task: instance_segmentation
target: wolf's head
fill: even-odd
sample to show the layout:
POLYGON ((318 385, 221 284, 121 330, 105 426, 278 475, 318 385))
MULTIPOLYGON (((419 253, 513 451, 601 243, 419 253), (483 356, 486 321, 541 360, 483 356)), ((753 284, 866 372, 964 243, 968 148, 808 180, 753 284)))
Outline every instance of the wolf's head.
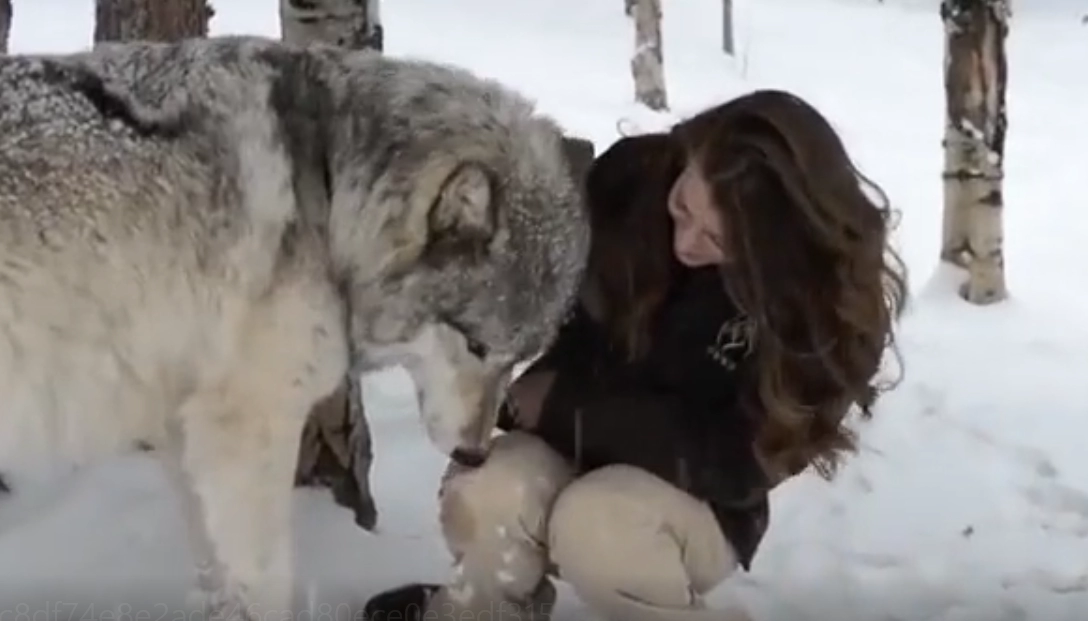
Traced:
POLYGON ((334 263, 347 274, 357 368, 370 369, 402 364, 417 385, 422 417, 431 440, 448 453, 477 454, 491 435, 498 406, 515 364, 539 353, 549 344, 580 283, 589 244, 588 223, 575 182, 565 160, 559 128, 518 95, 496 83, 476 78, 461 70, 422 63, 390 60, 367 55, 355 57, 353 70, 342 86, 357 107, 334 141, 341 146, 332 163, 334 187, 330 237, 334 263))

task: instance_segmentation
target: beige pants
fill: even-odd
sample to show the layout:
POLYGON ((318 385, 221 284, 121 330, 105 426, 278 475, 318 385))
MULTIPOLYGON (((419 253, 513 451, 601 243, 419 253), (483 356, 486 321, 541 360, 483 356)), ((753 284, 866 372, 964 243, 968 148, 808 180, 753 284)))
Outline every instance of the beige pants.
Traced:
POLYGON ((555 592, 546 576, 553 573, 569 583, 586 604, 609 621, 718 621, 747 619, 742 610, 708 610, 701 597, 720 583, 737 565, 736 556, 707 505, 646 471, 627 466, 610 466, 576 478, 566 461, 536 437, 514 431, 497 438, 486 465, 470 471, 452 465, 441 487, 441 522, 446 542, 457 563, 453 578, 430 601, 425 619, 487 619, 491 621, 522 621, 548 619, 555 592))

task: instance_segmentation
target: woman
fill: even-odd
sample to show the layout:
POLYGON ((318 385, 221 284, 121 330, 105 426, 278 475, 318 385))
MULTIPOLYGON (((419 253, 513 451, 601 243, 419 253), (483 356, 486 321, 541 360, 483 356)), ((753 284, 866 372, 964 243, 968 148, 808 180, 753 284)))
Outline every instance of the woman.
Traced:
POLYGON ((840 457, 855 447, 843 419, 853 405, 867 416, 879 393, 873 382, 906 294, 902 264, 888 246, 889 209, 872 198, 884 196, 858 173, 831 125, 809 104, 783 91, 758 91, 702 112, 666 133, 623 138, 597 158, 585 185, 595 235, 582 298, 552 347, 510 389, 502 429, 486 462, 478 468, 450 467, 440 493, 442 531, 458 566, 448 585, 410 585, 375 597, 368 605, 368 619, 467 619, 544 619, 556 595, 549 574, 567 581, 588 605, 610 621, 723 619, 729 615, 705 609, 701 598, 741 565, 747 570, 767 525, 769 490, 810 466, 830 478, 840 457))

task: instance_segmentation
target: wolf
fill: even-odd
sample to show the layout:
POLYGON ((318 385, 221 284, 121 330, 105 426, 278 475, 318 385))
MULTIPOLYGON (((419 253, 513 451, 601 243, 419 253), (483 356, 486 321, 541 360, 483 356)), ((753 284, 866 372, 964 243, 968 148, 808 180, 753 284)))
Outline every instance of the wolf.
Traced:
POLYGON ((344 375, 400 365, 414 378, 425 433, 441 451, 465 462, 480 460, 513 366, 546 348, 576 294, 588 251, 588 225, 578 190, 563 158, 560 126, 517 91, 458 67, 324 45, 294 46, 261 37, 229 36, 172 43, 111 43, 71 54, 9 56, 0 59, 0 473, 16 495, 21 475, 82 465, 106 456, 152 446, 178 492, 196 565, 195 584, 207 610, 228 619, 255 619, 292 608, 291 493, 301 430, 312 404, 332 392, 344 375))

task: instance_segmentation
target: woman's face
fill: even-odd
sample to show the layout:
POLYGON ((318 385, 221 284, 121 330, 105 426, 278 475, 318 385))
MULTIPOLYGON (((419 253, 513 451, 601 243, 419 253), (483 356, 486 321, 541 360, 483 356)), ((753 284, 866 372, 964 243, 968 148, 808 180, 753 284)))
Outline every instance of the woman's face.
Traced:
POLYGON ((727 259, 722 220, 713 202, 709 185, 694 161, 690 161, 671 189, 668 200, 668 211, 674 222, 673 250, 677 259, 681 264, 693 268, 723 264, 727 259))

